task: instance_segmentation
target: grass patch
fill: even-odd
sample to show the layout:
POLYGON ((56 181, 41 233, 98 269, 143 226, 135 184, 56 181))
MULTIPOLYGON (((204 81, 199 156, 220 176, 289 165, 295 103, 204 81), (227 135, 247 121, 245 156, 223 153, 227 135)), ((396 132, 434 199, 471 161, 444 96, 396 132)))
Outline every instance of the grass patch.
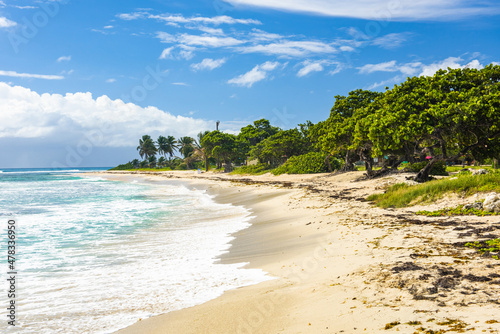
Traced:
POLYGON ((475 208, 468 209, 464 209, 463 204, 455 208, 449 208, 440 210, 432 211, 427 211, 423 210, 416 213, 418 215, 422 215, 431 217, 442 216, 461 216, 468 215, 483 216, 500 215, 497 213, 491 212, 487 212, 483 210, 473 209, 475 208))
POLYGON ((389 187, 385 193, 381 194, 370 195, 367 200, 375 202, 376 205, 383 208, 387 208, 391 207, 396 208, 405 207, 421 203, 426 203, 434 201, 441 198, 448 193, 456 193, 463 196, 469 196, 481 192, 488 192, 493 191, 500 192, 500 172, 493 172, 493 173, 482 175, 459 175, 455 178, 446 178, 438 180, 433 180, 422 184, 412 185, 401 183, 389 187))
POLYGON ((270 165, 266 164, 258 164, 254 165, 251 165, 238 167, 234 169, 231 173, 232 174, 242 175, 246 174, 255 175, 261 175, 271 171, 272 167, 270 165))
POLYGON ((472 248, 478 250, 481 254, 488 253, 494 258, 498 260, 499 260, 500 252, 500 238, 496 239, 494 239, 483 241, 477 241, 470 243, 465 244, 466 247, 472 248))

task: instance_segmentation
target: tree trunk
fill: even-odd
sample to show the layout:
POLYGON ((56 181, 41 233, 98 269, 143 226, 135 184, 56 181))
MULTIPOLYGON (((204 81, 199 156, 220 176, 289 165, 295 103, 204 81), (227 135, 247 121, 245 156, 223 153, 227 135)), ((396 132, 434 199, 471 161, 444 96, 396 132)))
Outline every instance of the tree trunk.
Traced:
POLYGON ((497 169, 499 168, 498 163, 498 159, 493 159, 493 169, 497 169))
POLYGON ((354 152, 348 151, 347 152, 345 158, 345 163, 341 170, 345 172, 353 171, 355 170, 354 161, 357 157, 357 155, 355 154, 351 154, 354 152))
POLYGON ((429 175, 431 170, 434 165, 438 160, 437 159, 433 159, 428 162, 428 163, 424 168, 420 170, 416 176, 415 175, 414 181, 421 183, 428 181, 431 179, 429 175))
POLYGON ((371 178, 373 174, 373 161, 370 161, 373 159, 367 159, 365 162, 365 166, 366 172, 368 177, 371 178))
POLYGON ((333 154, 328 154, 325 159, 325 164, 327 165, 328 171, 329 172, 331 173, 332 171, 331 165, 329 159, 332 155, 333 154))
POLYGON ((205 171, 207 172, 209 171, 208 158, 207 156, 204 157, 205 167, 205 171))

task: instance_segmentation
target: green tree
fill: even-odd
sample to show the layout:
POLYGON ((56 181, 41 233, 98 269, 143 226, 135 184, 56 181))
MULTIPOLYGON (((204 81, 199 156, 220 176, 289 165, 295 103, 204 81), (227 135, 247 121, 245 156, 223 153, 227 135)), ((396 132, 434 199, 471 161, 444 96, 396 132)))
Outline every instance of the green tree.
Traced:
POLYGON ((149 168, 153 168, 156 167, 156 163, 157 161, 156 156, 153 155, 148 158, 148 164, 149 168))
POLYGON ((195 151, 194 154, 204 161, 205 168, 205 172, 209 170, 209 166, 208 162, 209 154, 208 156, 206 147, 203 147, 202 142, 203 138, 211 131, 204 131, 206 132, 202 132, 198 133, 197 138, 198 139, 194 141, 194 147, 195 151))
POLYGON ((158 153, 159 153, 165 156, 169 155, 170 158, 172 158, 176 149, 177 149, 177 142, 173 136, 163 137, 165 136, 159 136, 157 140, 157 145, 158 153))
POLYGON ((368 129, 368 138, 372 141, 374 154, 398 154, 402 156, 416 155, 422 159, 426 156, 432 157, 429 162, 416 176, 415 180, 421 182, 428 180, 430 170, 437 161, 452 161, 462 156, 469 154, 478 160, 497 157, 500 151, 500 92, 500 66, 489 65, 482 70, 470 69, 456 69, 440 70, 432 77, 414 77, 388 91, 380 98, 372 109, 372 113, 366 120, 364 130, 368 129))
POLYGON ((217 159, 217 168, 222 168, 222 162, 225 162, 226 165, 225 170, 227 171, 231 170, 230 165, 234 156, 236 152, 236 136, 231 134, 224 133, 220 131, 213 131, 208 133, 202 138, 201 142, 201 146, 206 149, 206 154, 210 157, 217 159))
POLYGON ((139 141, 139 145, 137 149, 141 158, 145 158, 147 159, 152 156, 154 156, 157 152, 156 146, 155 145, 153 141, 149 135, 144 135, 139 141))
POLYGON ((194 144, 194 139, 190 137, 186 136, 179 138, 178 142, 179 146, 179 151, 183 156, 185 158, 189 157, 193 152, 194 151, 193 142, 194 144))
POLYGON ((161 156, 158 160, 158 165, 159 167, 163 167, 165 164, 166 160, 164 156, 161 156))
POLYGON ((307 153, 307 149, 308 139, 297 129, 292 129, 288 130, 282 130, 271 136, 265 139, 251 148, 250 155, 253 158, 257 158, 261 162, 266 162, 272 165, 278 165, 280 164, 292 156, 299 155, 307 153))
POLYGON ((347 97, 343 96, 335 96, 335 102, 328 119, 315 125, 308 127, 309 137, 316 147, 327 154, 325 161, 330 172, 332 169, 329 160, 331 156, 345 153, 345 158, 344 171, 354 170, 354 164, 360 157, 364 159, 367 164, 367 171, 370 172, 372 167, 371 143, 362 135, 363 123, 367 115, 365 108, 375 101, 382 94, 375 92, 358 89, 349 93, 347 97), (358 137, 355 139, 355 131, 358 126, 358 137))
POLYGON ((237 137, 239 149, 242 155, 247 156, 251 148, 259 143, 265 139, 277 133, 281 129, 277 127, 271 126, 269 120, 263 119, 253 121, 253 125, 251 124, 241 128, 240 132, 237 137))

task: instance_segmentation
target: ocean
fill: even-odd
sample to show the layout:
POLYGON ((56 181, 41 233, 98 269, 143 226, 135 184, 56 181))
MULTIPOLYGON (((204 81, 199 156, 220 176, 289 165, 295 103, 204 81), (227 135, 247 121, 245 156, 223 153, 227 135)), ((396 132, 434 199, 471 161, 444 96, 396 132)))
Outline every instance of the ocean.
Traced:
POLYGON ((250 226, 251 212, 244 207, 216 203, 209 194, 189 187, 165 183, 158 184, 137 180, 130 182, 109 181, 97 176, 83 176, 78 173, 104 169, 92 168, 73 169, 0 169, 0 251, 3 292, 0 292, 1 316, 0 332, 40 333, 110 333, 148 317, 196 305, 217 297, 227 290, 272 279, 261 270, 241 268, 246 264, 219 264, 216 258, 228 250, 233 233, 250 226), (8 298, 8 255, 8 220, 14 220, 16 225, 15 284, 15 298, 8 298), (16 327, 7 324, 10 300, 16 301, 16 327))

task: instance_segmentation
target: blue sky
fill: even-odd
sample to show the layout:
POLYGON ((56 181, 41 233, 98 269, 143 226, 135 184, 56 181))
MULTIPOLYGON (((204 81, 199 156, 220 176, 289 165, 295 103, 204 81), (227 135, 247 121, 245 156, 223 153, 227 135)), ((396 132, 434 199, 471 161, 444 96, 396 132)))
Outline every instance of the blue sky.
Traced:
POLYGON ((497 1, 441 0, 408 1, 404 0, 357 0, 351 1, 313 0, 243 0, 151 1, 1 0, 0 5, 0 167, 111 166, 138 157, 135 148, 141 134, 183 136, 214 129, 215 120, 220 120, 222 130, 234 133, 260 117, 270 119, 274 125, 288 129, 308 120, 316 122, 327 118, 335 95, 345 95, 356 88, 383 90, 416 75, 431 75, 440 68, 481 67, 500 62, 500 5, 497 1))

